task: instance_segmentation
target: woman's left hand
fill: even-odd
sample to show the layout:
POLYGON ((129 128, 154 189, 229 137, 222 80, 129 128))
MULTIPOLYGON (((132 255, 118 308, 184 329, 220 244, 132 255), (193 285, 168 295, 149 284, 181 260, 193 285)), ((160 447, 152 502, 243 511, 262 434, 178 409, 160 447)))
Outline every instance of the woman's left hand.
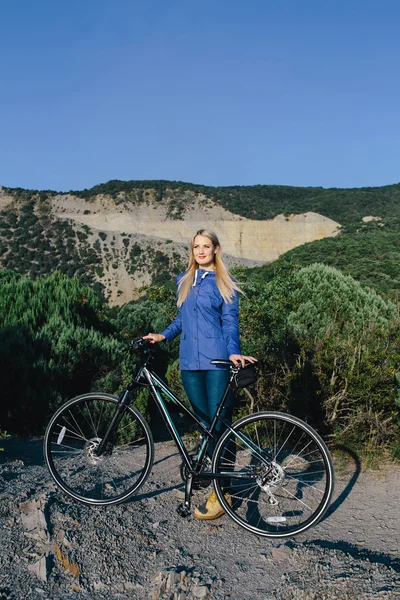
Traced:
POLYGON ((240 354, 233 354, 229 356, 229 360, 233 362, 235 366, 238 366, 240 362, 242 366, 243 367, 244 367, 246 362, 254 363, 258 362, 256 358, 249 356, 244 356, 240 354))

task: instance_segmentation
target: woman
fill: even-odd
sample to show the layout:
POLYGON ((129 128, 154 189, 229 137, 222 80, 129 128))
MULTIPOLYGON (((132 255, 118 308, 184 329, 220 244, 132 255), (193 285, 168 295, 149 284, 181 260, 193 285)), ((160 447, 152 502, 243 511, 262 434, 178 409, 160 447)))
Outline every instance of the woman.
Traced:
MULTIPOLYGON (((246 360, 255 363, 255 358, 241 355, 238 322, 238 294, 241 290, 231 276, 222 259, 219 241, 215 233, 201 228, 193 237, 187 271, 177 277, 178 295, 178 316, 160 335, 152 333, 143 337, 157 343, 165 340, 170 341, 181 333, 180 350, 180 364, 183 386, 197 416, 206 426, 210 425, 229 379, 229 370, 218 365, 210 364, 211 359, 230 359, 236 366, 240 363, 244 366, 246 360)), ((213 491, 205 505, 194 512, 194 516, 199 519, 210 520, 220 517, 224 512, 213 491)), ((227 401, 224 415, 226 420, 232 421, 233 399, 231 394, 227 401)), ((217 438, 222 434, 220 421, 215 432, 217 438)), ((209 447, 208 452, 212 452, 213 448, 209 447)))

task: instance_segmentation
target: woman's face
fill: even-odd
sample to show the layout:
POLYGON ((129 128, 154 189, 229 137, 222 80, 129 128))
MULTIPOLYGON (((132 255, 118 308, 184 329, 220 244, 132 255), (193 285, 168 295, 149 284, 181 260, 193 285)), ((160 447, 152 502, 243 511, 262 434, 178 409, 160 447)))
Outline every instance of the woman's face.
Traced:
POLYGON ((207 270, 214 266, 214 260, 215 254, 219 247, 215 247, 209 238, 201 235, 197 235, 194 240, 193 247, 193 252, 194 258, 198 265, 202 268, 207 270))

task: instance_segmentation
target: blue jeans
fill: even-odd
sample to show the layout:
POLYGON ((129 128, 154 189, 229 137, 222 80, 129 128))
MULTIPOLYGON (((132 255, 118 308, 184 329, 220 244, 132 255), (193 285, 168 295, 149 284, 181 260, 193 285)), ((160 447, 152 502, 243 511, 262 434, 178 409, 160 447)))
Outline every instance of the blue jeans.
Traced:
MULTIPOLYGON (((207 427, 209 427, 228 383, 230 374, 228 369, 220 369, 218 370, 182 370, 181 373, 183 385, 186 393, 192 405, 194 413, 201 422, 207 427)), ((233 394, 229 392, 224 408, 221 414, 222 417, 231 424, 233 411, 233 394)), ((207 451, 208 455, 211 457, 217 441, 225 429, 222 422, 218 420, 214 434, 214 439, 210 441, 207 451)))

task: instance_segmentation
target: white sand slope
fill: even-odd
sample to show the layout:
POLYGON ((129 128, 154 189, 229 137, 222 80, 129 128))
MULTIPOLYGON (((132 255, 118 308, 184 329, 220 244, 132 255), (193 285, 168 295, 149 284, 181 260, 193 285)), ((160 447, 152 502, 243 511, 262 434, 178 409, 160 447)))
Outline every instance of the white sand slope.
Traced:
POLYGON ((167 205, 155 202, 151 197, 147 204, 116 203, 108 198, 100 196, 89 202, 72 196, 57 196, 52 201, 54 214, 62 218, 68 218, 97 230, 137 234, 187 244, 192 234, 200 228, 215 230, 220 238, 224 253, 236 258, 265 262, 276 260, 280 255, 297 246, 330 236, 336 235, 339 231, 340 225, 327 217, 313 212, 290 216, 279 215, 270 220, 253 220, 238 216, 215 204, 199 194, 186 209, 182 221, 168 218, 167 205))

